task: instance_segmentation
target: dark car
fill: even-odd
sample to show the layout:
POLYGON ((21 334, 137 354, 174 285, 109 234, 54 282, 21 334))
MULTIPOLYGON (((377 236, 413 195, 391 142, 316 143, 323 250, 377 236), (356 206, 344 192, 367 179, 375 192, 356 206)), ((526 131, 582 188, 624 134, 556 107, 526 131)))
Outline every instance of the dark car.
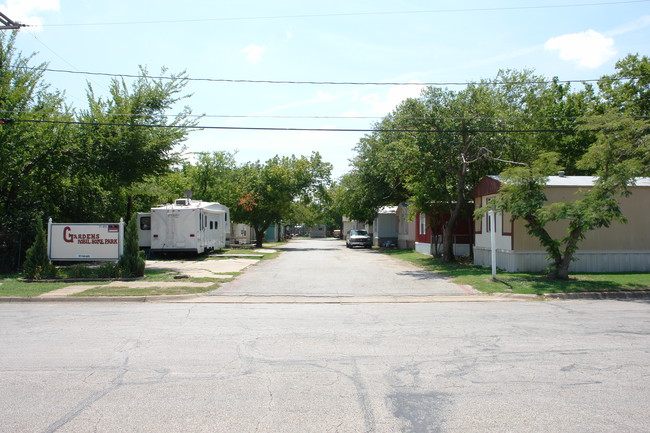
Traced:
POLYGON ((346 248, 352 248, 356 246, 360 246, 366 248, 372 248, 372 240, 370 236, 366 230, 350 230, 346 237, 346 248))

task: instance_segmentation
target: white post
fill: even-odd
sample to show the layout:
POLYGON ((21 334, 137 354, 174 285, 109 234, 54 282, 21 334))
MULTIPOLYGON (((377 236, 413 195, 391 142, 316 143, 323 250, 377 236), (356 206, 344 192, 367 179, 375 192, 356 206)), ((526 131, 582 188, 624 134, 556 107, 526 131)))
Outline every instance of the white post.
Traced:
POLYGON ((118 236, 118 260, 123 255, 124 247, 124 234, 125 226, 124 219, 120 217, 120 226, 118 236))
POLYGON ((48 222, 47 235, 47 240, 48 248, 47 250, 48 260, 51 260, 51 254, 52 234, 51 236, 52 230, 51 231, 52 222, 52 218, 49 218, 48 222))
POLYGON ((493 209, 488 212, 489 216, 489 221, 491 230, 490 232, 491 254, 492 279, 496 279, 496 239, 495 232, 496 234, 495 213, 493 209))

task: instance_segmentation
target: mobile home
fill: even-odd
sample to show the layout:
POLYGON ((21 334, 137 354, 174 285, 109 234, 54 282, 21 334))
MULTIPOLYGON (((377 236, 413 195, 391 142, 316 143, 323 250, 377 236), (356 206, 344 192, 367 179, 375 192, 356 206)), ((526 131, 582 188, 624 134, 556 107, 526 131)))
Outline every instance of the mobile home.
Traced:
POLYGON ((196 252, 197 254, 226 247, 230 231, 230 222, 229 209, 224 205, 214 202, 205 202, 183 198, 175 200, 175 203, 152 208, 150 213, 138 213, 138 226, 140 238, 140 246, 144 248, 150 248, 152 252, 196 252))

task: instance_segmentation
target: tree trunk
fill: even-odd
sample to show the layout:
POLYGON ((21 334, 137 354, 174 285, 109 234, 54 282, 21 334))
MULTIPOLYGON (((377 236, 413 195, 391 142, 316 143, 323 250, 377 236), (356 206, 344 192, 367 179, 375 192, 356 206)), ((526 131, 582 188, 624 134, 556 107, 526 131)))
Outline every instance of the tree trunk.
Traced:
POLYGON ((564 254, 558 259, 555 260, 555 269, 552 278, 560 280, 569 280, 569 267, 572 261, 575 251, 577 251, 577 245, 580 239, 582 239, 584 231, 581 227, 576 227, 570 232, 567 243, 565 247, 564 254))
POLYGON ((456 261, 453 248, 454 244, 453 233, 458 219, 465 203, 465 192, 464 194, 466 175, 466 165, 464 164, 458 175, 458 184, 456 194, 456 203, 451 213, 448 221, 443 226, 443 261, 448 262, 454 262, 456 261))
POLYGON ((569 270, 570 260, 562 260, 557 266, 554 273, 553 278, 559 280, 566 280, 570 279, 568 274, 569 270))
POLYGON ((127 205, 125 221, 127 223, 130 221, 133 207, 133 195, 129 194, 127 198, 127 205))
POLYGON ((256 238, 255 244, 256 248, 262 248, 264 239, 265 233, 268 228, 268 225, 262 228, 254 227, 255 234, 256 238))

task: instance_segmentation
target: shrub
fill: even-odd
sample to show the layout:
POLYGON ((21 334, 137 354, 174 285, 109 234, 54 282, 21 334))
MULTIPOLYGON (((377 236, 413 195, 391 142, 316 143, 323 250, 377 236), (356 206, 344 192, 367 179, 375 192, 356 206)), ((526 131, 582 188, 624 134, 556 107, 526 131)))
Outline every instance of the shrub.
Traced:
POLYGON ((102 265, 97 269, 97 278, 119 278, 121 275, 121 271, 118 265, 114 263, 106 263, 102 265))
POLYGON ((23 276, 32 279, 41 279, 54 278, 57 273, 57 269, 49 260, 47 252, 47 240, 43 224, 40 218, 36 217, 34 221, 34 227, 36 232, 36 236, 34 242, 31 247, 27 250, 25 262, 23 266, 23 276))
POLYGON ((144 276, 145 262, 144 252, 140 250, 138 244, 139 239, 137 227, 137 219, 135 214, 133 216, 126 226, 124 237, 125 244, 123 253, 118 262, 118 266, 123 277, 139 277, 144 276))

